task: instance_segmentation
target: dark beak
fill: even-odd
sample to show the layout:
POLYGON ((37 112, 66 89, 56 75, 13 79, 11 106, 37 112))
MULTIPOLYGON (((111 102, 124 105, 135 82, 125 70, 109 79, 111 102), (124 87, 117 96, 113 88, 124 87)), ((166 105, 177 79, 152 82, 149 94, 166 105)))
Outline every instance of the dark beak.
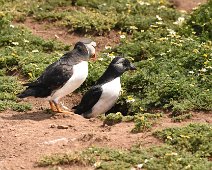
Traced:
POLYGON ((130 70, 137 70, 135 66, 131 63, 130 66, 130 70))
POLYGON ((91 57, 92 62, 93 61, 96 61, 97 59, 95 52, 91 57))

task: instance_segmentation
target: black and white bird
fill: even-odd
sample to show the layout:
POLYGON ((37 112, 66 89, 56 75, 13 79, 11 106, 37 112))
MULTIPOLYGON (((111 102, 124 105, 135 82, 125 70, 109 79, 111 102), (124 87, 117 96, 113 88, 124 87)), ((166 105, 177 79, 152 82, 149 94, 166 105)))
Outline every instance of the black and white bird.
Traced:
POLYGON ((42 74, 36 81, 29 83, 24 84, 24 86, 28 86, 26 90, 16 96, 20 98, 24 98, 30 96, 45 98, 45 97, 49 100, 50 106, 52 111, 57 112, 65 113, 69 111, 62 110, 59 104, 59 100, 63 97, 67 95, 75 90, 84 82, 88 75, 88 61, 90 58, 94 59, 96 58, 95 51, 96 43, 88 38, 83 40, 76 43, 73 50, 63 55, 60 59, 48 66, 42 74))
POLYGON ((121 88, 120 77, 125 71, 132 70, 136 70, 135 66, 127 59, 121 57, 117 57, 112 60, 112 61, 106 70, 100 78, 99 78, 94 86, 84 94, 81 101, 78 106, 73 107, 75 113, 78 114, 82 115, 83 117, 88 118, 95 117, 106 112, 110 109, 111 109, 117 100, 120 94, 121 88))

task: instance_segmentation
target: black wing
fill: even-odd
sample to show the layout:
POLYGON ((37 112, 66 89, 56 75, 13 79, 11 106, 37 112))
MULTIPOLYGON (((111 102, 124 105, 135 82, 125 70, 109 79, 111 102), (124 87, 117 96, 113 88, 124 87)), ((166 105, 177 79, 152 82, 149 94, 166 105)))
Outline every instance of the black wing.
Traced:
POLYGON ((101 96, 102 92, 102 90, 101 86, 93 86, 90 90, 86 92, 82 98, 81 102, 80 103, 76 108, 75 113, 78 114, 83 114, 87 112, 87 113, 91 111, 92 107, 96 104, 101 96))
POLYGON ((76 61, 70 62, 70 60, 67 60, 67 57, 71 57, 69 56, 73 54, 71 53, 67 53, 59 60, 52 64, 48 66, 41 76, 34 82, 25 84, 27 86, 34 87, 32 86, 45 87, 49 89, 54 90, 60 87, 66 83, 71 77, 73 74, 73 65, 78 63, 74 62, 76 61))

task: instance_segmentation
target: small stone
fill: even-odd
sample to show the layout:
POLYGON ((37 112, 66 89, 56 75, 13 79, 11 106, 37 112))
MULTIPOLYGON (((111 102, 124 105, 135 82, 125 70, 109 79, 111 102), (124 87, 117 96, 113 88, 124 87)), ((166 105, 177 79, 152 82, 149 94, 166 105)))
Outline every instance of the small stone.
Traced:
POLYGON ((23 165, 19 168, 24 169, 25 169, 25 167, 23 165))
POLYGON ((57 128, 60 129, 68 129, 70 127, 66 125, 58 125, 57 128))
POLYGON ((55 128, 57 126, 55 124, 51 124, 50 127, 51 128, 55 128))
POLYGON ((96 122, 96 119, 94 118, 90 118, 89 121, 92 122, 96 122))

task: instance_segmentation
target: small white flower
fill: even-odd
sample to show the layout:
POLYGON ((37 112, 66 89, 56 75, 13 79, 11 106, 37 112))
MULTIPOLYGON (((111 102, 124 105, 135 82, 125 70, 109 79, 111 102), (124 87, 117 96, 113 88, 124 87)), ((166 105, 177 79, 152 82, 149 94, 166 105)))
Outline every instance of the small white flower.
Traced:
POLYGON ((162 53, 159 55, 164 56, 166 55, 166 53, 162 53))
POLYGON ((96 162, 95 164, 94 162, 94 167, 97 168, 101 165, 101 162, 96 162))
POLYGON ((17 42, 12 42, 13 45, 19 45, 19 43, 17 42))
POLYGON ((135 102, 135 99, 133 97, 129 96, 128 97, 126 100, 127 103, 131 103, 135 102))
POLYGON ((143 164, 138 164, 137 167, 139 169, 141 169, 143 166, 143 164))
POLYGON ((140 1, 136 1, 141 5, 145 5, 149 6, 150 4, 151 3, 140 1))
POLYGON ((161 25, 164 23, 160 21, 158 22, 156 22, 156 24, 161 25))
POLYGON ((29 40, 24 39, 25 44, 26 43, 29 43, 29 40))
POLYGON ((108 53, 107 56, 112 59, 114 59, 116 56, 112 53, 108 53))
POLYGON ((187 73, 194 74, 194 71, 190 71, 187 73))
POLYGON ((202 70, 198 70, 202 72, 206 72, 208 70, 205 68, 200 69, 202 70))
POLYGON ((132 30, 136 30, 139 29, 135 26, 130 26, 130 29, 132 30))
POLYGON ((126 36, 124 35, 120 35, 121 40, 122 39, 126 38, 126 36))
POLYGON ((40 51, 36 49, 31 51, 33 52, 31 53, 38 53, 40 51))
POLYGON ((158 15, 156 15, 156 18, 160 21, 163 19, 158 15))
POLYGON ((185 18, 184 17, 180 17, 176 20, 178 21, 176 21, 172 24, 178 25, 182 25, 182 24, 185 20, 185 18))
POLYGON ((159 9, 163 9, 167 7, 163 5, 159 7, 157 8, 159 9))
POLYGON ((145 163, 149 162, 149 160, 147 159, 145 159, 144 162, 145 163))
POLYGON ((142 1, 138 1, 138 2, 140 5, 144 5, 146 4, 142 1))
POLYGON ((171 29, 167 29, 167 31, 168 31, 170 36, 175 36, 176 34, 176 32, 175 31, 171 29))
POLYGON ((103 61, 103 58, 98 58, 99 61, 103 61))
POLYGON ((12 28, 16 27, 14 25, 10 24, 10 27, 12 28))
POLYGON ((111 49, 113 47, 109 46, 105 46, 106 51, 107 49, 111 49))
POLYGON ((209 69, 212 69, 212 66, 208 66, 205 68, 209 69))

